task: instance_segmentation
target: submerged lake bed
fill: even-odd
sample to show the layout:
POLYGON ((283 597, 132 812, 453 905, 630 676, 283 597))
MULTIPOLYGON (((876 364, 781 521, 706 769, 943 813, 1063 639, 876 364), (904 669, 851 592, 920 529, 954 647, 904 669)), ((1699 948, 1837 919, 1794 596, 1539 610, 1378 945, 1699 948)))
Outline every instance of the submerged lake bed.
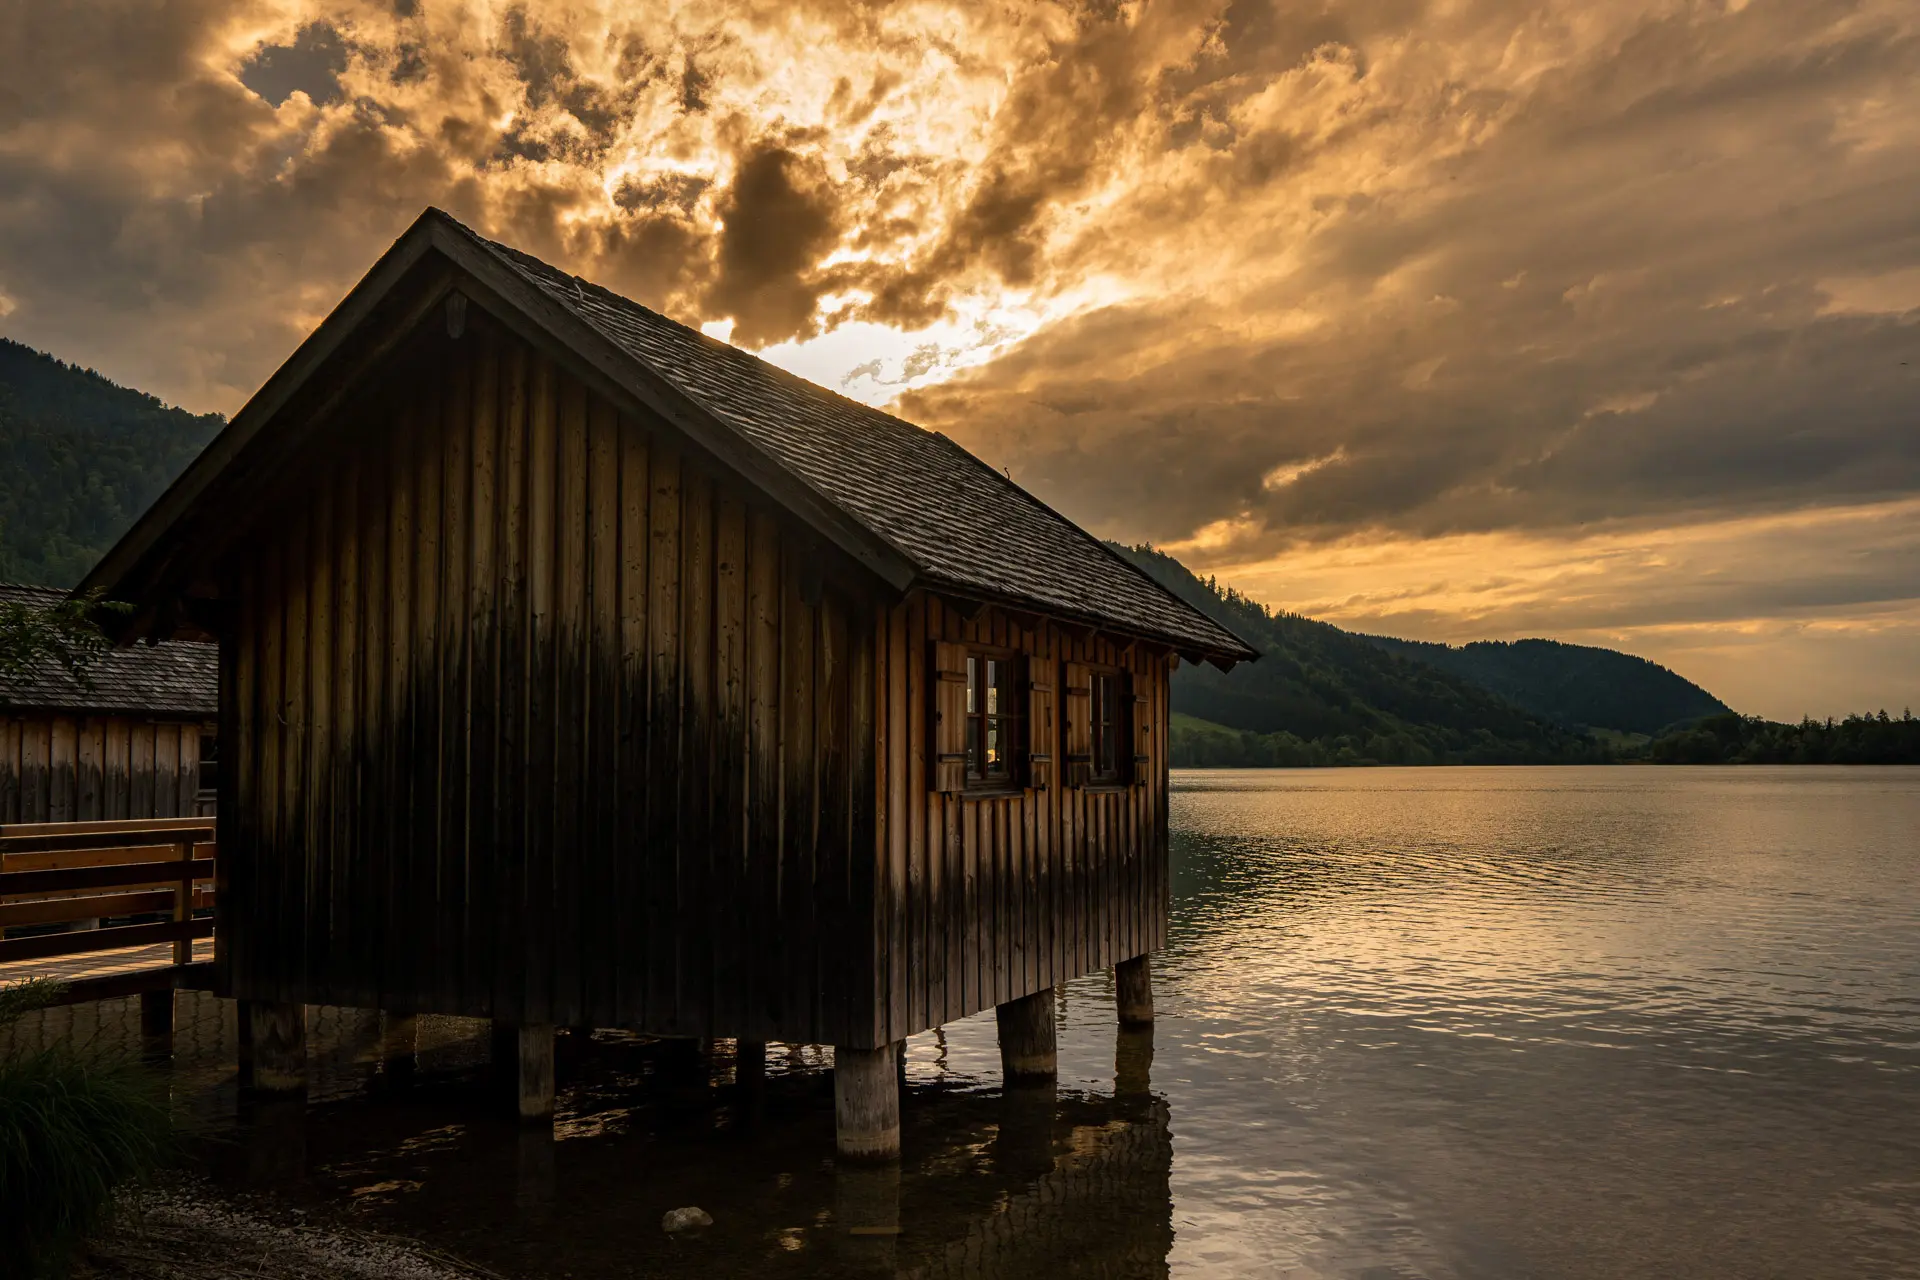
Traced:
MULTIPOLYGON (((484 1022, 423 1018, 417 1065, 399 1076, 378 1064, 379 1016, 356 1010, 312 1010, 313 1097, 305 1107, 251 1107, 235 1097, 232 1004, 181 992, 175 1094, 201 1116, 203 1161, 218 1186, 328 1221, 411 1238, 506 1276, 759 1275, 1386 1277, 1920 1277, 1920 769, 1591 767, 1175 772, 1171 805, 1173 904, 1168 950, 1154 960, 1158 1021, 1147 1036, 1118 1031, 1109 974, 1090 975, 1059 992, 1059 1088, 1003 1091, 991 1012, 909 1042, 899 1168, 853 1169, 832 1160, 831 1053, 812 1046, 773 1046, 761 1100, 744 1102, 724 1043, 706 1060, 679 1045, 609 1032, 562 1037, 560 1109, 551 1138, 501 1119, 484 1022), (660 1215, 689 1204, 710 1212, 712 1228, 670 1237, 660 1215)), ((48 1012, 93 1035, 113 1035, 115 1008, 48 1012)))

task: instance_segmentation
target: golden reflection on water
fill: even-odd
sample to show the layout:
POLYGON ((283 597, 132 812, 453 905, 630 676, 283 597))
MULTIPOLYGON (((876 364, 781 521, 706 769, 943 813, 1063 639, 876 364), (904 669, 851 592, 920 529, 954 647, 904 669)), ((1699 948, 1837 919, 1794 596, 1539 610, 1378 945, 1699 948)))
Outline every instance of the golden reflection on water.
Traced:
MULTIPOLYGON (((561 1105, 551 1137, 503 1122, 487 1079, 485 1024, 423 1017, 412 1073, 382 1064, 377 1015, 313 1009, 314 1095, 306 1109, 244 1107, 234 1091, 232 1007, 194 992, 180 994, 174 1093, 200 1117, 217 1176, 379 1229, 409 1234, 510 1275, 703 1275, 1539 1277, 1920 1276, 1920 770, 1501 770, 1192 772, 1174 780, 1175 922, 1155 975, 1160 1021, 1144 1036, 1115 1027, 1110 974, 1091 975, 1060 993, 1060 1088, 1001 1092, 991 1016, 952 1025, 908 1045, 904 1163, 894 1172, 834 1168, 828 1055, 815 1046, 771 1046, 762 1102, 744 1105, 724 1041, 708 1061, 617 1031, 560 1041, 561 1105), (659 1215, 694 1203, 716 1218, 696 1239, 665 1236, 659 1215)), ((14 1034, 138 1041, 136 1001, 36 1014, 14 1034)))

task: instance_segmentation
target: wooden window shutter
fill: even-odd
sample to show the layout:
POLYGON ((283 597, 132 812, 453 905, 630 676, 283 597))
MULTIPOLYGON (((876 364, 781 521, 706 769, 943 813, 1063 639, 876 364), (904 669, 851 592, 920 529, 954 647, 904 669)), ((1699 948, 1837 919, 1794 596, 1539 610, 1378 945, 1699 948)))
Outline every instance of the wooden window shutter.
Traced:
POLYGON ((1091 672, 1083 664, 1066 664, 1063 709, 1065 749, 1065 782, 1068 787, 1081 788, 1087 786, 1091 778, 1093 758, 1091 672))
POLYGON ((929 682, 932 700, 929 715, 929 784, 932 790, 944 793, 964 792, 966 783, 967 687, 967 650, 965 645, 936 641, 931 644, 930 664, 933 678, 929 682))
POLYGON ((1052 784, 1054 773, 1054 755, 1058 741, 1058 728, 1055 718, 1056 694, 1056 667, 1052 660, 1030 656, 1026 663, 1028 714, 1026 733, 1026 767, 1025 786, 1044 791, 1052 784))
POLYGON ((1129 774, 1129 779, 1133 785, 1143 785, 1148 782, 1152 755, 1153 731, 1153 706, 1150 695, 1145 691, 1148 683, 1136 674, 1128 674, 1127 688, 1131 695, 1128 702, 1129 718, 1128 730, 1132 746, 1129 774))

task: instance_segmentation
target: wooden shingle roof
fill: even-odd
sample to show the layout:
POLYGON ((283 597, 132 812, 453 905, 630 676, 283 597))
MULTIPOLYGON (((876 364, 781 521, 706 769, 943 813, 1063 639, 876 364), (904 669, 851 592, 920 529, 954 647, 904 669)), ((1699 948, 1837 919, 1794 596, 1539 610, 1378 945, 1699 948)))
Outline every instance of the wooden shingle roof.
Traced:
POLYGON ((449 217, 447 222, 761 449, 909 560, 925 585, 1059 613, 1226 657, 1251 658, 1254 652, 1239 639, 954 441, 803 379, 520 251, 487 239, 449 217))
POLYGON ((825 389, 472 230, 440 211, 428 209, 82 584, 140 606, 130 634, 170 634, 166 618, 192 568, 195 542, 219 536, 218 495, 240 491, 289 453, 301 426, 322 416, 309 405, 352 384, 354 363, 366 369, 395 327, 419 323, 439 298, 463 292, 573 356, 604 384, 655 412, 897 591, 918 587, 1006 605, 1165 644, 1183 655, 1228 665, 1258 656, 1246 643, 952 440, 825 389))
MULTIPOLYGON (((83 713, 128 713, 211 719, 217 715, 218 651, 214 644, 191 641, 169 641, 155 645, 142 644, 108 651, 91 664, 86 672, 91 688, 51 660, 39 661, 24 679, 10 679, 0 674, 0 712, 43 710, 83 713)), ((67 592, 56 588, 0 583, 0 600, 45 608, 66 599, 67 592)))

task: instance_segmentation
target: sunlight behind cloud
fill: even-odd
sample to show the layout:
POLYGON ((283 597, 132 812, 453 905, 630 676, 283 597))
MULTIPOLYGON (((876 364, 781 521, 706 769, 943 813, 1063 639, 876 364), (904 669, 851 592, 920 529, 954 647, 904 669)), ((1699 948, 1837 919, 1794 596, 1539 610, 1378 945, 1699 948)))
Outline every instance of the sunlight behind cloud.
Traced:
POLYGON ((32 0, 1 17, 0 264, 7 334, 194 409, 235 410, 426 206, 828 386, 943 431, 1102 535, 1178 548, 1203 572, 1288 563, 1274 600, 1461 638, 1476 628, 1674 627, 1690 596, 1700 625, 1882 616, 1864 585, 1896 555, 1878 532, 1835 516, 1822 560, 1771 540, 1762 521, 1790 513, 1878 509, 1920 493, 1913 424, 1920 399, 1920 249, 1909 232, 1920 141, 1920 12, 1907 0, 1748 4, 1349 0, 1331 9, 1247 0, 981 5, 572 0, 189 0, 164 6, 32 0))

